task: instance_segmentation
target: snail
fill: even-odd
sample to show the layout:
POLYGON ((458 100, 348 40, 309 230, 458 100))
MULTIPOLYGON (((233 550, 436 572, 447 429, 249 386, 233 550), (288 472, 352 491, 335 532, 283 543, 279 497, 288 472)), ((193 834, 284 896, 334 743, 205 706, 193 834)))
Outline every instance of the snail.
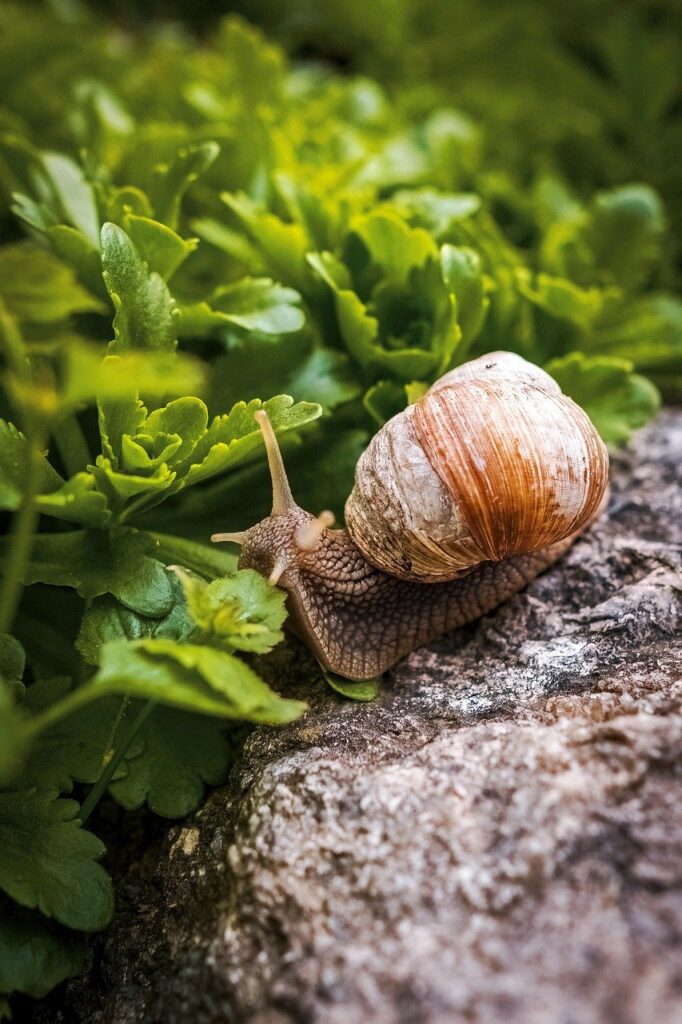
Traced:
POLYGON ((608 452, 586 413, 566 395, 547 373, 513 353, 497 352, 471 361, 441 376, 421 399, 389 420, 374 437, 357 463, 354 486, 345 506, 346 530, 331 529, 334 517, 329 511, 314 517, 294 502, 273 429, 264 410, 256 413, 264 438, 273 486, 273 507, 270 516, 244 532, 215 534, 211 539, 241 544, 239 568, 254 568, 287 591, 291 624, 326 669, 356 681, 377 676, 415 648, 490 611, 520 589, 561 556, 604 506, 608 475, 608 452))

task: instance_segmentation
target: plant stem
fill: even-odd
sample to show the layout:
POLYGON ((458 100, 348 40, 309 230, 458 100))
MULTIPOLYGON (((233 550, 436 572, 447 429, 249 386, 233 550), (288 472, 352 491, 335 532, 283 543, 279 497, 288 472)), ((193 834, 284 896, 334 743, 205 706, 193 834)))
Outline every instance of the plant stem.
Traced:
POLYGON ((92 456, 82 428, 75 413, 72 413, 53 426, 52 433, 67 474, 70 477, 86 469, 87 465, 92 462, 92 456))
POLYGON ((130 728, 117 749, 116 749, 83 803, 79 815, 80 820, 83 825, 92 813, 108 787, 115 773, 134 739, 155 707, 157 702, 149 700, 142 708, 132 723, 130 728))
POLYGON ((85 685, 71 691, 61 700, 50 706, 43 712, 27 722, 25 728, 27 735, 31 738, 37 735, 67 716, 75 712, 95 699, 106 696, 106 692, 101 692, 92 686, 85 685))
MULTIPOLYGON (((25 566, 30 556, 33 538, 39 515, 35 500, 38 489, 43 444, 46 438, 46 430, 40 410, 29 416, 22 399, 14 398, 21 416, 26 439, 27 463, 23 482, 22 503, 14 518, 9 550, 0 595, 0 633, 8 633, 12 626, 21 595, 22 582, 25 566)), ((7 363, 16 381, 25 386, 32 383, 32 372, 23 339, 15 320, 0 299, 0 339, 7 363)))
POLYGON ((26 564, 30 556, 33 538, 39 515, 35 500, 38 487, 39 471, 42 446, 37 437, 27 438, 28 457, 23 487, 23 497, 22 504, 14 519, 11 539, 0 596, 0 633, 8 633, 11 629, 21 595, 22 581, 26 564))
POLYGON ((211 546, 172 535, 153 531, 147 531, 158 545, 156 553, 161 560, 167 563, 177 563, 195 572, 215 578, 227 575, 235 570, 237 566, 238 556, 211 546))
POLYGON ((105 746, 105 751, 103 757, 103 766, 109 762, 113 750, 116 734, 130 702, 130 697, 124 696, 121 701, 110 730, 105 746))

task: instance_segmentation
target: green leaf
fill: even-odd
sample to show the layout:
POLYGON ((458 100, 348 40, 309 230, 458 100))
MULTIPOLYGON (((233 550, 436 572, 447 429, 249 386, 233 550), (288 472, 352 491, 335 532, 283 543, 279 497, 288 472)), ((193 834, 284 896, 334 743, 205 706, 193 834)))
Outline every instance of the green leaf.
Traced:
MULTIPOLYGON (((27 469, 28 449, 26 438, 13 424, 0 419, 0 508, 14 510, 21 505, 23 485, 27 469)), ((37 488, 39 492, 58 490, 63 485, 63 481, 44 456, 40 456, 37 488)))
POLYGON ((101 651, 104 644, 121 639, 135 640, 145 638, 157 638, 185 642, 195 630, 195 623, 188 611, 182 587, 178 579, 172 574, 171 579, 174 602, 167 613, 159 617, 145 616, 126 607, 110 595, 103 595, 93 600, 84 613, 76 645, 85 660, 94 665, 99 664, 101 651))
POLYGON ((117 354, 132 349, 172 350, 176 347, 179 313, 164 281, 158 273, 149 271, 130 238, 121 228, 109 222, 102 227, 102 263, 104 280, 116 311, 113 322, 115 339, 109 346, 110 353, 117 354))
POLYGON ((14 695, 20 695, 24 692, 23 678, 26 660, 25 652, 21 643, 14 637, 8 634, 0 634, 0 678, 14 695))
POLYGON ((158 558, 168 565, 173 563, 212 579, 230 574, 236 570, 237 564, 236 556, 221 550, 214 544, 199 543, 185 538, 151 531, 147 531, 157 545, 156 553, 158 558))
POLYGON ((663 294, 654 294, 642 298, 623 307, 619 313, 594 331, 589 340, 590 351, 631 360, 638 369, 675 372, 682 364, 682 300, 674 296, 663 294))
POLYGON ((282 392, 292 395, 296 401, 316 402, 329 411, 361 394, 362 385, 354 374, 347 356, 333 349, 312 347, 310 339, 298 335, 275 346, 251 341, 221 357, 213 363, 210 383, 209 406, 228 408, 243 399, 248 400, 259 394, 270 396, 282 392))
POLYGON ((89 241, 79 230, 66 224, 55 224, 45 228, 42 233, 58 258, 73 268, 78 278, 88 289, 93 294, 106 301, 107 293, 102 276, 100 242, 99 235, 96 244, 89 241))
POLYGON ((28 790, 0 793, 0 887, 23 907, 39 909, 42 913, 72 928, 94 932, 107 926, 113 914, 113 888, 110 878, 98 862, 105 853, 104 845, 93 835, 82 828, 77 818, 78 805, 75 801, 57 798, 55 793, 28 790))
POLYGON ((95 195, 92 185, 87 181, 81 168, 66 155, 54 152, 43 152, 42 161, 55 193, 64 220, 82 233, 85 238, 94 246, 98 245, 100 224, 95 195))
MULTIPOLYGON (((38 913, 21 908, 4 899, 0 905, 0 993, 10 994, 16 992, 35 998, 43 998, 57 984, 78 974, 82 968, 85 951, 85 946, 82 937, 55 924, 38 913)), ((2 1011, 0 1002, 0 1020, 2 1011)))
POLYGON ((583 288, 566 279, 539 273, 532 283, 530 273, 520 271, 517 275, 518 288, 524 296, 536 305, 554 317, 568 321, 584 329, 591 327, 609 306, 619 299, 620 293, 613 289, 605 290, 598 288, 583 288))
POLYGON ((442 276, 440 262, 434 255, 435 245, 426 233, 409 228, 398 220, 384 217, 370 221, 374 226, 369 236, 373 249, 367 248, 359 235, 351 235, 345 258, 352 272, 355 291, 345 286, 349 271, 329 254, 309 254, 308 262, 319 278, 332 289, 339 332, 351 356, 366 370, 374 374, 389 374, 403 381, 433 377, 450 363, 461 337, 461 332, 457 324, 455 301, 442 276), (374 262, 375 255, 386 262, 385 267, 374 262), (430 241, 428 247, 419 241, 423 235, 430 241), (390 225, 390 230, 381 231, 383 223, 390 225), (365 304, 358 293, 368 296, 365 304))
POLYGON ((195 251, 199 241, 195 239, 184 239, 166 225, 147 217, 129 213, 124 219, 123 227, 135 246, 140 256, 151 272, 159 274, 165 281, 169 280, 191 253, 195 251))
POLYGON ((191 456, 200 438, 205 434, 208 417, 206 407, 200 399, 193 397, 185 397, 176 399, 165 406, 152 412, 145 421, 141 429, 152 437, 157 435, 176 436, 180 439, 180 445, 167 460, 171 466, 186 460, 191 456))
POLYGON ((262 446, 262 435, 254 419, 254 413, 262 407, 267 411, 273 428, 276 433, 297 429, 318 418, 322 411, 319 405, 306 402, 293 403, 291 396, 280 395, 263 402, 256 398, 248 403, 241 402, 234 406, 229 414, 214 419, 192 453, 190 464, 180 468, 181 477, 174 489, 195 484, 227 469, 232 469, 250 459, 262 446))
POLYGON ((362 292, 371 280, 378 277, 391 283, 402 283, 406 281, 411 270, 424 265, 427 260, 432 259, 437 255, 437 249, 430 235, 420 228, 412 228, 398 216, 388 210, 374 212, 355 219, 345 245, 344 262, 350 269, 356 288, 362 292))
POLYGON ((182 199, 190 186, 216 159, 221 149, 216 142, 210 141, 181 149, 170 163, 157 165, 154 169, 154 176, 149 195, 157 220, 176 230, 182 199))
POLYGON ((634 430, 646 424, 655 414, 660 404, 660 399, 656 388, 645 378, 633 373, 633 364, 626 360, 610 357, 588 356, 575 352, 546 364, 545 368, 556 380, 564 392, 585 409, 604 441, 610 444, 619 444, 628 440, 634 430))
POLYGON ((363 405, 372 418, 381 426, 404 409, 408 404, 406 386, 390 381, 382 380, 371 386, 363 397, 363 405))
MULTIPOLYGON (((26 585, 40 582, 52 585, 74 587, 83 598, 91 599, 110 592, 128 607, 144 615, 157 616, 166 615, 174 601, 170 580, 162 564, 153 557, 154 543, 147 534, 130 529, 119 529, 111 532, 97 531, 77 531, 59 534, 40 534, 35 537, 30 560, 25 568, 22 581, 26 585)), ((3 562, 6 557, 7 545, 5 541, 0 548, 3 562)))
POLYGON ((375 700, 381 695, 381 679, 366 680, 361 682, 354 682, 321 668, 322 673, 328 685, 336 692, 349 699, 360 702, 370 702, 375 700))
POLYGON ((485 294, 485 286, 483 277, 481 257, 471 248, 443 245, 441 252, 442 271, 446 286, 454 293, 457 305, 457 319, 461 332, 461 343, 458 347, 458 358, 461 359, 481 331, 489 306, 489 300, 485 294))
POLYGON ((644 280, 660 256, 660 249, 665 227, 665 220, 662 202, 657 192, 649 186, 636 184, 623 186, 614 190, 597 194, 592 205, 592 217, 586 232, 587 240, 592 249, 597 267, 605 269, 617 284, 627 288, 634 288, 644 280))
POLYGON ((28 739, 25 728, 26 721, 25 717, 18 708, 15 702, 14 695, 17 689, 12 680, 0 679, 0 785, 4 783, 19 764, 28 744, 28 739))
POLYGON ((216 290, 207 302, 203 302, 182 308, 182 327, 181 332, 182 336, 202 335, 227 326, 233 326, 246 331, 277 336, 298 331, 304 324, 305 318, 299 306, 301 296, 295 290, 277 284, 268 278, 250 278, 246 277, 231 285, 224 286, 216 290))
POLYGON ((110 519, 106 496, 96 490, 96 482, 90 473, 82 472, 77 474, 55 491, 37 497, 36 504, 41 514, 47 515, 92 527, 105 527, 110 519))
POLYGON ((132 642, 117 641, 102 647, 100 668, 93 685, 102 692, 114 692, 160 702, 186 710, 231 719, 240 719, 269 724, 285 723, 298 717, 306 707, 301 702, 280 698, 243 662, 233 655, 200 645, 181 645, 169 640, 151 639, 132 642))
POLYGON ((645 284, 660 256, 665 227, 663 206, 657 192, 648 185, 632 184, 596 194, 590 206, 584 209, 570 207, 565 217, 550 226, 542 245, 542 262, 547 269, 558 275, 570 278, 582 286, 591 285, 613 286, 633 290, 645 284))
MULTIPOLYGON (((109 518, 106 496, 95 491, 95 482, 90 474, 79 473, 65 483, 44 456, 40 455, 36 503, 39 511, 43 514, 95 527, 105 526, 109 518)), ((26 473, 29 454, 26 438, 14 425, 0 420, 0 507, 7 509, 16 509, 21 505, 23 483, 26 473)))
MULTIPOLYGON (((219 785, 226 780, 231 760, 231 748, 224 735, 225 719, 193 714, 167 707, 157 707, 145 722, 138 736, 144 746, 139 755, 128 761, 125 777, 114 783, 108 788, 114 799, 126 809, 133 810, 147 804, 153 812, 167 818, 183 817, 198 807, 203 797, 206 785, 219 785)), ((129 711, 133 718, 141 706, 134 701, 129 711)))
POLYGON ((199 576, 176 569, 182 583, 189 612, 204 640, 215 646, 262 654, 266 653, 284 638, 281 628, 286 618, 285 593, 272 586, 256 570, 242 570, 230 577, 208 583, 199 576))
POLYGON ((66 319, 74 313, 93 312, 106 312, 106 306, 82 287, 77 280, 71 268, 62 262, 46 249, 28 241, 0 247, 0 294, 9 310, 21 324, 34 325, 51 324, 66 319))
POLYGON ((472 193, 455 193, 441 192, 431 188, 398 190, 391 197, 391 204, 413 225, 427 229, 438 240, 444 240, 454 225, 478 212, 482 204, 480 197, 472 193))
POLYGON ((219 221, 211 218, 198 218, 190 221, 190 226, 202 240, 228 254, 250 271, 259 269, 263 266, 259 250, 239 231, 231 228, 219 221))
MULTIPOLYGON (((19 769, 8 781, 12 788, 35 787, 40 790, 58 790, 69 793, 74 782, 94 783, 101 773, 121 701, 119 697, 109 697, 97 701, 61 719, 41 733, 33 742, 19 769)), ((34 683, 28 688, 24 709, 33 716, 38 715, 66 696, 72 690, 69 679, 57 678, 34 683)), ((139 749, 129 751, 129 756, 139 753, 139 749)))
POLYGON ((266 267, 273 275, 275 279, 294 288, 299 292, 306 293, 307 273, 305 259, 308 243, 305 231, 300 224, 284 222, 274 215, 259 208, 257 204, 244 195, 235 196, 228 193, 222 193, 221 198, 235 216, 259 251, 266 267))
POLYGON ((182 353, 155 351, 129 351, 119 355, 108 355, 103 360, 101 351, 90 345, 71 343, 64 354, 64 376, 62 391, 63 399, 70 403, 80 403, 96 397, 103 399, 136 399, 139 392, 149 399, 161 399, 171 395, 202 394, 205 368, 195 357, 182 353))

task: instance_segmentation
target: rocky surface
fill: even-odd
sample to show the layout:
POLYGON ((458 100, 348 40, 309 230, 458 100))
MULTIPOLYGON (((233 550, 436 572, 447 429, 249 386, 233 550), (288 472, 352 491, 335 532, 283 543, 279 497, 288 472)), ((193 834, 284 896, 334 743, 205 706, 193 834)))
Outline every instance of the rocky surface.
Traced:
POLYGON ((212 793, 200 814, 153 837, 122 874, 117 922, 94 948, 90 971, 39 1012, 41 1020, 102 1024, 248 1022, 252 1024, 446 1024, 671 1024, 682 1019, 682 553, 682 414, 669 413, 639 435, 631 451, 616 460, 610 513, 556 566, 493 615, 414 654, 390 674, 378 703, 355 704, 319 690, 305 719, 283 730, 258 729, 246 739, 227 788, 212 793))

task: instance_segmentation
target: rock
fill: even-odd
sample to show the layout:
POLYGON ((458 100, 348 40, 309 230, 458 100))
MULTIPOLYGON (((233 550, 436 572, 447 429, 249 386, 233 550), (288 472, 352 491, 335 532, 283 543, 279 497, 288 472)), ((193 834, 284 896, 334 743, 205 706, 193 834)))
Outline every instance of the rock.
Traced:
MULTIPOLYGON (((212 793, 199 814, 151 839, 122 874, 117 921, 94 948, 90 970, 40 1012, 40 1019, 106 1024, 248 1022, 252 1024, 442 1024, 459 1021, 504 1024, 671 1024, 682 1019, 682 715, 682 554, 682 414, 670 412, 638 436, 631 451, 616 458, 610 512, 562 561, 494 614, 414 654, 391 673, 376 704, 354 704, 321 689, 310 695, 311 711, 287 729, 255 729, 243 744, 228 787, 212 793)), ((295 681, 302 653, 296 649, 288 664, 295 681)))

